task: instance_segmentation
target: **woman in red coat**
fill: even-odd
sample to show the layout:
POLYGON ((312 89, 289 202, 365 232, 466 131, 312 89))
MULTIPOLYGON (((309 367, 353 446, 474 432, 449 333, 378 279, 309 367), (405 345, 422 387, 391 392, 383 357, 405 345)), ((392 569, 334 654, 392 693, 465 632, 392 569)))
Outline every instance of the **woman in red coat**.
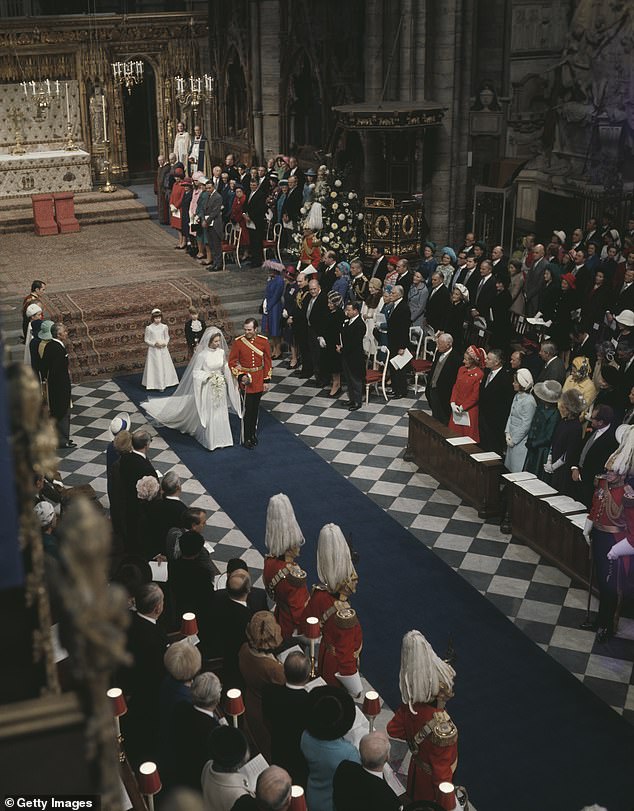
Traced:
POLYGON ((230 217, 231 222, 240 227, 240 239, 239 243, 240 247, 248 247, 249 243, 249 234, 243 209, 247 199, 243 190, 240 186, 236 186, 236 194, 232 205, 230 217))
POLYGON ((319 618, 322 636, 319 652, 319 674, 330 686, 344 686, 354 698, 361 694, 362 686, 359 671, 359 658, 362 646, 362 631, 355 611, 350 606, 348 599, 356 591, 358 580, 347 542, 340 528, 334 524, 327 524, 321 530, 318 541, 317 556, 317 572, 322 582, 314 587, 312 595, 304 613, 305 618, 312 616, 319 618))
POLYGON ((184 174, 184 170, 179 167, 175 171, 175 175, 177 179, 172 188, 169 201, 170 215, 170 225, 178 231, 179 235, 179 245, 174 247, 183 250, 186 246, 186 239, 181 230, 182 223, 181 208, 184 195, 188 189, 188 185, 183 184, 184 174))
POLYGON ((401 652, 400 689, 403 702, 387 726, 388 736, 406 741, 412 754, 408 771, 407 794, 412 800, 428 800, 436 802, 449 811, 456 809, 457 804, 454 792, 446 793, 439 790, 440 783, 454 783, 453 777, 457 764, 457 730, 450 717, 444 708, 447 700, 453 696, 454 669, 438 657, 425 637, 418 631, 413 630, 404 635, 401 652))
POLYGON ((485 350, 472 344, 464 353, 464 365, 459 368, 457 377, 451 395, 451 403, 452 413, 448 426, 458 435, 471 437, 477 444, 479 440, 479 411, 478 407, 480 387, 486 355, 485 350))
POLYGON ((309 600, 309 596, 306 584, 306 573, 294 562, 304 542, 304 537, 298 524, 290 501, 285 494, 280 493, 270 498, 267 511, 265 543, 269 553, 265 558, 263 577, 265 587, 270 597, 276 601, 275 617, 280 626, 284 639, 290 639, 295 631, 301 633, 304 610, 309 600))

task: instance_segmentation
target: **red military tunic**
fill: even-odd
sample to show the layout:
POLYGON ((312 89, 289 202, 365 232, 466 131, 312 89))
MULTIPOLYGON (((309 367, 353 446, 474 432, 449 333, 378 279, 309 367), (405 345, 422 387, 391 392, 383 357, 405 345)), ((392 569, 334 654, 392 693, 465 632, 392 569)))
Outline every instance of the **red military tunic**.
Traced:
POLYGON ((300 259, 301 266, 305 267, 310 264, 317 269, 321 258, 321 252, 318 239, 313 236, 302 238, 301 246, 300 259))
POLYGON ((413 800, 433 800, 446 809, 454 809, 456 802, 454 794, 446 795, 440 793, 438 787, 441 782, 453 782, 453 776, 457 763, 457 730, 446 711, 439 709, 433 704, 418 703, 414 705, 415 715, 410 711, 409 706, 402 704, 386 727, 388 735, 401 740, 406 740, 412 754, 408 772, 407 795, 413 800))
POLYGON ((309 594, 306 585, 306 575, 296 563, 268 556, 264 562, 263 580, 268 593, 274 598, 276 603, 275 616, 281 628, 284 639, 291 638, 295 630, 301 631, 301 626, 305 608, 309 600, 309 594))
POLYGON ((333 686, 342 686, 334 674, 338 673, 347 676, 353 675, 359 671, 359 658, 362 647, 362 631, 355 611, 345 602, 339 600, 321 587, 315 587, 304 613, 304 617, 315 616, 320 620, 322 639, 319 650, 319 673, 326 683, 333 686))
POLYGON ((251 382, 244 388, 247 394, 261 393, 264 389, 264 384, 270 380, 272 373, 272 367, 269 343, 266 337, 257 334, 251 342, 244 334, 236 338, 231 347, 228 363, 233 375, 237 377, 245 372, 251 376, 251 382))

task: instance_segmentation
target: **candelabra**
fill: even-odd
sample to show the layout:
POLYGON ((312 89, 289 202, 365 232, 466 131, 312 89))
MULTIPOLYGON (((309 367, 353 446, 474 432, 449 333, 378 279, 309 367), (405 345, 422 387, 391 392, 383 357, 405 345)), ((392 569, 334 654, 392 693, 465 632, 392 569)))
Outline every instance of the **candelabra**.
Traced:
POLYGON ((142 61, 131 61, 111 63, 113 71, 113 75, 114 81, 126 87, 130 95, 133 87, 143 81, 144 66, 142 61))
POLYGON ((102 193, 112 193, 117 190, 117 186, 111 183, 110 172, 110 153, 109 149, 110 145, 110 141, 106 138, 104 141, 104 160, 103 162, 104 168, 102 173, 105 174, 105 184, 99 188, 102 193))
POLYGON ((25 117, 23 111, 13 106, 8 109, 8 116, 13 122, 15 143, 11 150, 11 154, 16 155, 25 154, 26 150, 22 145, 22 134, 19 126, 25 117))
POLYGON ((48 78, 40 82, 31 81, 27 84, 26 80, 22 82, 25 98, 28 102, 29 98, 36 106, 36 111, 35 120, 42 121, 44 117, 44 111, 50 107, 54 97, 60 98, 60 81, 56 80, 52 82, 48 78), (29 87, 32 92, 29 94, 29 87))
POLYGON ((174 76, 174 83, 176 90, 176 99, 182 107, 191 107, 195 116, 199 106, 203 103, 211 101, 215 94, 215 78, 205 73, 203 77, 189 77, 189 82, 182 76, 174 76))

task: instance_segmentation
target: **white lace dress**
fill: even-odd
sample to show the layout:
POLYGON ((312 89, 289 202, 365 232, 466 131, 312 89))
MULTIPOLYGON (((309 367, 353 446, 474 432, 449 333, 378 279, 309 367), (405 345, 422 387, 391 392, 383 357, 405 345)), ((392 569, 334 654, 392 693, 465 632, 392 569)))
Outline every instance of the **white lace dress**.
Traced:
POLYGON ((165 398, 142 404, 146 411, 164 425, 195 437, 198 442, 209 450, 234 445, 229 418, 229 401, 235 411, 240 409, 239 396, 236 384, 227 365, 225 351, 221 347, 204 349, 204 355, 193 371, 193 393, 165 398))
POLYGON ((169 341, 169 331, 167 325, 163 323, 153 323, 146 326, 144 340, 148 347, 148 352, 142 380, 142 385, 148 390, 155 390, 162 391, 166 388, 177 385, 179 381, 168 347, 169 341), (154 346, 157 342, 165 345, 161 347, 154 346))

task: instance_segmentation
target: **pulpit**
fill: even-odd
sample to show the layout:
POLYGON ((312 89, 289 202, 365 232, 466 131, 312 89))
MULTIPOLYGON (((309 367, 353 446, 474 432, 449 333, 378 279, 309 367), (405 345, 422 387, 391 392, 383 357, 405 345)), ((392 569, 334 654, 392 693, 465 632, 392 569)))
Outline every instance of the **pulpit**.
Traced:
POLYGON ((379 248, 381 252, 398 255, 400 257, 417 257, 421 255, 425 228, 424 212, 422 199, 406 200, 398 202, 394 197, 377 195, 364 198, 363 211, 364 235, 364 252, 369 255, 374 247, 379 248))

